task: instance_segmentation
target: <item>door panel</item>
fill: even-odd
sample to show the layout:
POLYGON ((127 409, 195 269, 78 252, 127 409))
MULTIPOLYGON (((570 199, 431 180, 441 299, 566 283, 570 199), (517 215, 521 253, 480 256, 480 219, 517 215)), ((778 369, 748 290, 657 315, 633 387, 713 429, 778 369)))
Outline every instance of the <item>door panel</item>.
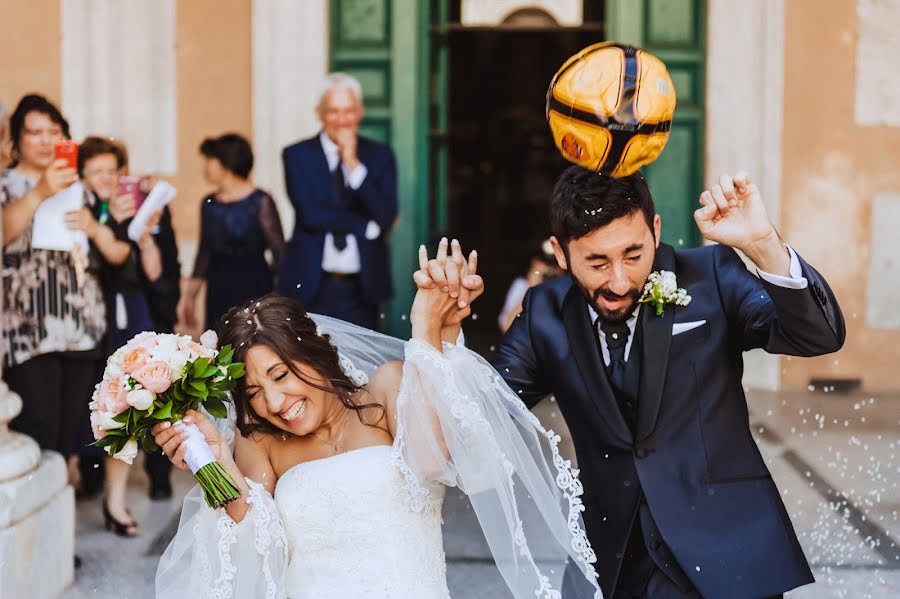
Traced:
POLYGON ((705 3, 701 0, 607 0, 608 39, 643 47, 665 62, 675 85, 678 100, 671 135, 666 147, 658 159, 643 169, 651 188, 658 211, 662 219, 662 239, 679 248, 699 245, 702 241, 693 219, 693 212, 698 206, 699 193, 703 192, 705 71, 705 3))

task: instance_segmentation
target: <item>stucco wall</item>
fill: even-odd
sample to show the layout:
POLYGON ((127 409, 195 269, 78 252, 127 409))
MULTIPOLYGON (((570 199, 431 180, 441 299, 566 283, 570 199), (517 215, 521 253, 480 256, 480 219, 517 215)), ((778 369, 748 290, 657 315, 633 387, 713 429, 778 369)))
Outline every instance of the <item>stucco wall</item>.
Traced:
MULTIPOLYGON (((900 356, 900 329, 866 324, 866 291, 871 277, 883 276, 881 272, 869 272, 872 231, 871 214, 874 195, 900 191, 900 128, 880 126, 864 127, 854 123, 856 88, 856 56, 859 32, 856 0, 830 0, 826 11, 819 0, 793 0, 785 3, 785 57, 781 223, 785 238, 828 278, 838 296, 847 319, 848 339, 844 349, 836 355, 808 360, 783 360, 782 387, 803 387, 812 376, 861 377, 866 389, 896 389, 900 384, 897 367, 900 356)), ((900 255, 900 231, 890 241, 900 255)), ((894 297, 895 310, 900 310, 900 297, 894 297)), ((895 82, 894 94, 900 94, 900 83, 895 82)), ((884 57, 884 68, 891 68, 888 57, 884 57)))

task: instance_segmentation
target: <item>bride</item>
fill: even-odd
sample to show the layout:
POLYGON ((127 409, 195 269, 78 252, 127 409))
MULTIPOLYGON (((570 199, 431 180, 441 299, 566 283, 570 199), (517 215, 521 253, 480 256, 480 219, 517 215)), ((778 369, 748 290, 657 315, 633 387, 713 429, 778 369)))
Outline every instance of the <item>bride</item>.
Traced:
POLYGON ((413 275, 418 287, 410 315, 413 336, 405 342, 329 318, 306 314, 297 302, 270 295, 226 313, 219 344, 231 344, 248 371, 235 390, 232 421, 215 423, 199 412, 191 412, 180 422, 159 424, 153 431, 156 441, 176 467, 184 469, 185 423, 196 423, 213 453, 238 483, 242 496, 222 510, 207 508, 197 487, 186 498, 178 532, 162 557, 156 577, 156 597, 288 597, 292 599, 399 598, 436 599, 449 597, 441 525, 441 505, 445 486, 457 486, 468 495, 498 568, 514 597, 559 598, 558 580, 565 569, 567 597, 601 597, 592 564, 595 560, 581 521, 580 481, 555 448, 560 438, 541 426, 485 360, 456 343, 461 323, 482 286, 468 298, 458 281, 478 277, 475 252, 466 261, 456 241, 449 256, 443 239, 433 260, 420 248, 420 270, 413 275))

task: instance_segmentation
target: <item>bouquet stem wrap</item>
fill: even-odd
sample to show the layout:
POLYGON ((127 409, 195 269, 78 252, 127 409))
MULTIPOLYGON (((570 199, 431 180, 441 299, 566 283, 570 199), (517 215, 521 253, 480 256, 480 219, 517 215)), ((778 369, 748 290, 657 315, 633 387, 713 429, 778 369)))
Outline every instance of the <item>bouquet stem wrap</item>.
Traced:
POLYGON ((184 443, 186 448, 184 459, 204 493, 204 498, 208 506, 215 509, 225 506, 232 501, 239 498, 241 494, 232 477, 214 457, 203 435, 197 426, 192 423, 184 427, 188 438, 184 443))

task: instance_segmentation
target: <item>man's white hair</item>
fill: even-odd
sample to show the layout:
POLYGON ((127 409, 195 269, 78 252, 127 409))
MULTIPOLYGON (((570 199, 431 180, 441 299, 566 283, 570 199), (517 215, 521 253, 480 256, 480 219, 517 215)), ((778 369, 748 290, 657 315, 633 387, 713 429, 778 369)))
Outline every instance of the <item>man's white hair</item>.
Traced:
POLYGON ((348 74, 340 72, 335 72, 327 75, 320 84, 318 94, 317 106, 321 106, 326 94, 332 90, 345 89, 351 91, 356 99, 359 105, 363 106, 363 97, 361 84, 356 78, 348 74))

